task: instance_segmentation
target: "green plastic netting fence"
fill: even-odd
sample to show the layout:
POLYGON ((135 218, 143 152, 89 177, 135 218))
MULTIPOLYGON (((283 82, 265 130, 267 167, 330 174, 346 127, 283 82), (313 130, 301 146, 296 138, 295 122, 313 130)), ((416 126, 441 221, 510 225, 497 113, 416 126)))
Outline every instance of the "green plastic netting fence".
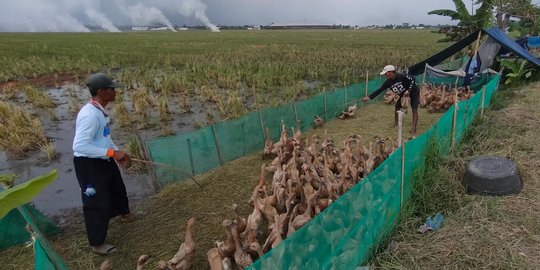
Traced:
MULTIPOLYGON (((0 220, 0 244, 0 250, 1 250, 20 244, 27 242, 31 239, 30 235, 24 227, 27 223, 21 214, 17 209, 12 209, 5 217, 0 220)), ((57 234, 62 230, 56 226, 56 225, 40 212, 30 205, 26 205, 26 207, 33 217, 37 225, 44 234, 48 236, 52 236, 57 234)))
MULTIPOLYGON (((379 244, 391 231, 398 219, 402 200, 406 201, 410 197, 414 171, 422 171, 425 163, 425 152, 429 141, 436 139, 440 151, 444 154, 450 150, 454 133, 456 142, 461 138, 481 107, 481 95, 474 95, 472 99, 458 103, 456 125, 453 130, 453 106, 444 114, 433 127, 415 139, 406 143, 403 194, 402 199, 401 158, 401 147, 367 177, 305 226, 253 264, 251 269, 352 269, 368 260, 379 244)), ((240 119, 218 124, 187 134, 153 140, 148 142, 149 151, 154 161, 171 164, 183 170, 197 174, 219 166, 223 161, 229 161, 261 149, 264 144, 264 129, 269 128, 269 135, 274 140, 278 139, 281 122, 289 126, 296 126, 297 120, 302 130, 309 129, 315 114, 329 120, 333 119, 347 106, 357 103, 359 99, 365 95, 365 84, 361 83, 323 93, 313 98, 251 113, 240 119)), ((486 82, 484 106, 488 106, 492 95, 497 87, 500 75, 492 76, 485 76, 478 80, 475 89, 481 89, 486 82)), ((186 176, 180 176, 169 171, 157 169, 157 175, 161 184, 182 180, 186 176)), ((368 92, 371 93, 381 85, 382 79, 368 81, 368 92)), ((431 80, 434 84, 455 83, 455 78, 431 80)))
MULTIPOLYGON (((250 269, 354 269, 368 261, 380 242, 390 233, 398 218, 401 206, 401 147, 386 160, 361 182, 332 204, 324 211, 290 237, 285 239, 281 244, 267 253, 252 265, 250 269)), ((411 189, 415 179, 413 172, 423 170, 425 162, 425 152, 430 140, 435 139, 442 151, 448 152, 452 134, 453 108, 450 108, 432 128, 413 140, 405 143, 405 169, 404 174, 403 197, 405 201, 411 196, 411 189)), ((474 118, 480 107, 481 95, 477 95, 469 101, 465 101, 458 104, 456 128, 455 133, 457 138, 461 137, 474 118)), ((497 87, 500 76, 492 78, 486 86, 485 106, 489 105, 490 99, 497 87)))
MULTIPOLYGON (((425 152, 429 141, 436 139, 441 153, 447 153, 451 147, 452 135, 458 142, 480 109, 488 106, 501 78, 497 75, 480 79, 482 83, 486 82, 484 99, 481 95, 474 95, 471 99, 458 103, 455 130, 452 126, 454 117, 452 106, 433 127, 415 139, 406 143, 404 156, 405 160, 403 186, 401 175, 402 148, 398 149, 366 178, 290 237, 266 254, 252 265, 250 269, 352 269, 366 262, 374 252, 380 242, 384 240, 398 220, 402 201, 406 201, 411 195, 411 189, 414 181, 412 173, 423 169, 425 162, 425 152)), ((309 99, 251 113, 239 119, 203 128, 192 133, 152 140, 147 143, 151 155, 154 161, 170 164, 190 174, 197 174, 207 171, 237 158, 261 149, 264 143, 264 130, 268 127, 271 138, 277 139, 282 120, 287 126, 294 126, 299 123, 301 130, 311 129, 311 121, 315 115, 323 116, 329 120, 334 118, 347 106, 357 103, 365 93, 365 84, 361 83, 322 94, 309 99)), ((3 232, 12 230, 7 228, 24 228, 24 222, 33 224, 38 233, 34 237, 35 269, 68 269, 62 259, 52 248, 41 232, 54 233, 56 227, 37 220, 44 220, 42 214, 31 208, 23 213, 13 211, 0 221, 0 228, 6 228, 3 232), (46 226, 37 227, 38 223, 46 226)), ((31 237, 25 232, 15 236, 1 233, 0 243, 10 245, 26 241, 31 237)), ((157 175, 161 185, 187 178, 166 170, 158 170, 157 175)), ((372 92, 383 82, 379 79, 368 82, 368 93, 372 92)))
MULTIPOLYGON (((190 133, 167 137, 159 138, 147 141, 147 146, 153 161, 172 165, 181 171, 194 175, 208 171, 230 161, 262 149, 266 138, 265 129, 274 141, 279 138, 282 122, 289 127, 299 126, 302 131, 312 128, 313 117, 317 115, 328 121, 334 119, 348 106, 361 103, 360 99, 365 95, 365 82, 326 92, 306 100, 286 104, 273 108, 269 108, 258 111, 252 112, 239 119, 220 123, 200 129, 190 133)), ((174 171, 156 167, 156 176, 161 186, 174 182, 186 179, 188 175, 174 171)), ((368 93, 375 91, 382 83, 382 79, 379 78, 368 82, 368 93)), ((381 99, 383 95, 379 95, 375 102, 381 99)))

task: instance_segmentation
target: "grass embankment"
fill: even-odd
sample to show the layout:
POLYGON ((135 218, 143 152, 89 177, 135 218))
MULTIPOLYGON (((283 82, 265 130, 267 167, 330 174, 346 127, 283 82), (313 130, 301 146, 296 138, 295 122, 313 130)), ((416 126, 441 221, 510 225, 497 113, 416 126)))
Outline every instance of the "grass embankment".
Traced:
POLYGON ((457 150, 445 157, 439 157, 435 151, 431 151, 427 160, 426 173, 416 186, 415 195, 408 205, 402 220, 390 239, 398 244, 379 253, 372 262, 372 267, 386 269, 537 269, 540 264, 540 187, 539 179, 540 153, 540 109, 537 104, 540 97, 540 82, 521 87, 499 91, 494 99, 491 108, 484 117, 475 121, 457 150), (517 163, 524 185, 522 193, 516 195, 500 197, 474 196, 465 194, 461 182, 467 162, 478 155, 492 155, 508 157, 517 163), (425 221, 425 217, 442 212, 446 218, 441 230, 423 235, 417 233, 416 229, 425 221))

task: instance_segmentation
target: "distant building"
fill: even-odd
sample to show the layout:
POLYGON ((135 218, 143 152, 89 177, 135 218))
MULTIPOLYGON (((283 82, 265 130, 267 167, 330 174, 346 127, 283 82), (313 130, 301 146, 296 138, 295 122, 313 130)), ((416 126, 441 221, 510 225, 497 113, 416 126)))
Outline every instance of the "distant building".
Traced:
POLYGON ((152 28, 149 30, 156 31, 162 31, 171 30, 167 27, 154 27, 156 28, 152 28))
POLYGON ((264 27, 266 29, 332 29, 334 25, 324 24, 279 24, 273 23, 264 27))
POLYGON ((131 30, 134 31, 145 31, 149 30, 149 27, 138 26, 135 26, 131 27, 131 30))

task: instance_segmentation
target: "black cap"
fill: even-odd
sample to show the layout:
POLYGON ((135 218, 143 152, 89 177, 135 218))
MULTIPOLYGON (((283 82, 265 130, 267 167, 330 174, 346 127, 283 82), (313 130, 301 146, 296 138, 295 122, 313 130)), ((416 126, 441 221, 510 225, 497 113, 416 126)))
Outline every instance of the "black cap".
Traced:
POLYGON ((125 85, 121 83, 114 82, 111 77, 103 73, 95 73, 97 74, 93 74, 87 79, 86 84, 86 86, 91 90, 96 90, 106 88, 118 88, 125 87, 125 85))

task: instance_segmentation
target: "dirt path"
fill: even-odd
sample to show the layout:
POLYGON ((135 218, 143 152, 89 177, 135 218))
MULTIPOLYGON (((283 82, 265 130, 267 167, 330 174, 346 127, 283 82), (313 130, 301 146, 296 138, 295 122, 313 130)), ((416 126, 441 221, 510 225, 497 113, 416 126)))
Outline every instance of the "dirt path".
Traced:
POLYGON ((453 192, 446 203, 447 209, 437 209, 445 214, 446 219, 441 230, 423 235, 417 234, 415 228, 421 224, 420 217, 412 217, 405 220, 392 238, 397 244, 397 248, 391 252, 387 250, 376 256, 372 267, 387 269, 537 269, 540 265, 540 165, 540 108, 537 103, 540 98, 540 83, 535 83, 515 90, 507 90, 506 96, 513 96, 507 107, 497 111, 490 111, 481 125, 474 126, 461 151, 446 162, 441 174, 447 176, 446 185, 447 192, 453 192), (463 189, 455 181, 460 181, 466 161, 477 155, 488 155, 507 156, 517 163, 524 185, 523 191, 516 196, 494 197, 472 196, 463 194, 463 189))

